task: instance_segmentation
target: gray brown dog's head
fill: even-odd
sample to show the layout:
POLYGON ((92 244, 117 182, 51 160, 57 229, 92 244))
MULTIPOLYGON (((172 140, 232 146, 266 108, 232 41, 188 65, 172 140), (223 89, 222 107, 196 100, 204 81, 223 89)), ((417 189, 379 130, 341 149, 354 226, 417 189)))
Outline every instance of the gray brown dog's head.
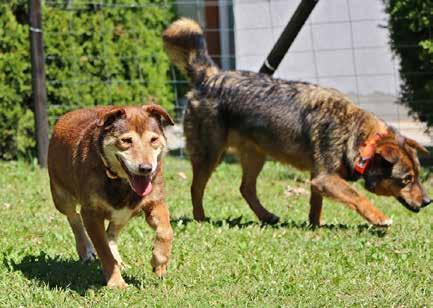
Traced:
POLYGON ((102 155, 108 168, 119 177, 127 179, 131 187, 138 195, 143 197, 149 194, 152 190, 152 180, 166 147, 166 140, 163 131, 164 125, 174 125, 173 121, 165 110, 157 104, 151 104, 140 107, 120 107, 112 109, 101 116, 97 124, 102 130, 101 141, 102 155))
POLYGON ((419 179, 420 165, 417 155, 417 150, 424 153, 429 153, 426 149, 415 141, 408 138, 399 137, 402 139, 398 142, 387 140, 377 146, 375 155, 372 162, 365 175, 365 185, 368 190, 378 195, 393 196, 403 205, 408 209, 414 212, 418 212, 423 207, 427 206, 431 201, 419 179))

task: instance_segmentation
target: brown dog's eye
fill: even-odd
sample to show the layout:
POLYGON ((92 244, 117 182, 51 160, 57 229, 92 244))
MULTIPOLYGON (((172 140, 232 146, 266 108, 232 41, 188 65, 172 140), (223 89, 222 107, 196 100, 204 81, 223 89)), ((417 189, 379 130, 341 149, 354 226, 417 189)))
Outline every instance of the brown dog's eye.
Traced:
POLYGON ((158 141, 158 137, 152 137, 150 141, 152 143, 154 143, 158 141))
POLYGON ((132 144, 132 138, 130 137, 124 137, 120 139, 122 143, 127 144, 132 144))

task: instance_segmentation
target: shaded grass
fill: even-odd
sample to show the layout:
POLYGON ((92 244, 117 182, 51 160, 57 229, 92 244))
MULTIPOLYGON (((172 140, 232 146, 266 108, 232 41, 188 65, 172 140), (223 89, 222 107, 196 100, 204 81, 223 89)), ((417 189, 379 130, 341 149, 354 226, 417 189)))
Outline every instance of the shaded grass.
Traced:
POLYGON ((281 223, 275 226, 261 226, 238 193, 240 181, 240 167, 233 163, 223 163, 213 176, 206 190, 205 208, 209 221, 200 225, 192 220, 189 190, 191 175, 189 162, 169 157, 166 162, 167 202, 170 208, 175 236, 172 260, 167 277, 161 281, 152 275, 149 263, 153 234, 143 217, 137 217, 128 224, 120 239, 120 252, 129 267, 123 273, 130 286, 127 290, 111 290, 105 287, 98 262, 82 264, 76 256, 72 234, 64 217, 54 209, 51 199, 46 171, 22 162, 0 163, 0 287, 0 306, 167 306, 346 306, 350 305, 387 306, 416 306, 429 305, 433 299, 432 241, 431 208, 427 209, 416 215, 409 212, 392 200, 369 195, 370 199, 395 221, 390 230, 372 228, 353 212, 334 202, 326 201, 324 207, 325 228, 311 229, 306 222, 308 210, 308 194, 286 197, 286 186, 305 188, 308 192, 307 175, 273 162, 268 162, 259 179, 259 195, 267 208, 281 217, 281 223))

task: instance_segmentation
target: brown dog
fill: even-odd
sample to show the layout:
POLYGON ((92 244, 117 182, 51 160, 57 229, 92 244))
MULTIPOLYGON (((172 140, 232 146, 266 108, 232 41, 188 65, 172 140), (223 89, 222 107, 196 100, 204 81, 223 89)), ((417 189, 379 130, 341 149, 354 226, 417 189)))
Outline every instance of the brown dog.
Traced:
POLYGON ((163 130, 164 125, 169 124, 173 125, 173 121, 163 108, 157 105, 152 104, 141 107, 102 107, 72 111, 61 117, 55 125, 49 147, 48 166, 52 196, 56 208, 66 216, 74 234, 79 257, 83 260, 89 260, 95 256, 94 247, 100 259, 108 287, 125 287, 126 283, 121 276, 120 269, 122 262, 116 243, 120 231, 131 217, 143 210, 148 223, 156 232, 151 264, 156 275, 161 276, 165 274, 171 251, 172 233, 168 210, 164 202, 162 158, 165 150, 166 142, 163 130), (81 205, 81 214, 76 212, 77 203, 81 205), (110 221, 105 232, 104 220, 110 221))
POLYGON ((173 63, 188 76, 193 87, 188 96, 189 100, 184 120, 185 133, 193 170, 193 181, 191 189, 194 216, 197 221, 205 218, 202 203, 204 188, 211 174, 220 161, 223 154, 228 147, 234 148, 239 154, 243 175, 240 190, 250 207, 261 221, 268 223, 277 223, 278 217, 266 210, 259 201, 256 194, 256 180, 268 156, 301 169, 311 170, 311 192, 309 221, 314 225, 321 225, 322 197, 326 196, 342 202, 355 210, 373 225, 388 226, 393 222, 346 182, 364 178, 366 189, 379 195, 394 196, 408 209, 417 212, 430 202, 419 180, 420 167, 416 151, 427 152, 424 148, 413 140, 405 138, 372 114, 359 108, 340 92, 308 83, 279 80, 262 74, 236 71, 220 71, 209 57, 201 28, 196 22, 188 19, 180 19, 168 27, 163 34, 165 48, 173 63))

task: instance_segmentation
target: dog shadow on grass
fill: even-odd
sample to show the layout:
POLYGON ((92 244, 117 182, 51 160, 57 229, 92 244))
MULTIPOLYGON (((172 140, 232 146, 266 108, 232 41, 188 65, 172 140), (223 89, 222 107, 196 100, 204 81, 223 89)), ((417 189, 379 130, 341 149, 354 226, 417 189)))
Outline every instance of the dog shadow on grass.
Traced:
MULTIPOLYGON (((357 230, 359 233, 366 232, 378 237, 384 237, 387 233, 387 228, 374 227, 367 224, 352 225, 346 224, 325 224, 319 227, 312 226, 307 221, 299 221, 289 220, 270 225, 258 222, 259 221, 245 221, 242 216, 234 218, 230 217, 218 220, 206 219, 204 222, 218 228, 226 226, 229 228, 237 228, 241 229, 253 226, 258 226, 264 228, 271 228, 278 229, 282 228, 293 229, 299 229, 307 231, 322 229, 345 231, 357 230)), ((187 225, 192 222, 194 222, 194 220, 188 217, 180 217, 171 220, 173 227, 187 225)))
MULTIPOLYGON (((6 268, 10 271, 21 271, 25 277, 40 283, 44 286, 48 286, 50 289, 61 290, 73 290, 83 297, 90 288, 96 290, 105 286, 105 282, 103 276, 98 260, 90 262, 85 262, 57 257, 53 257, 42 252, 38 255, 27 255, 19 262, 9 259, 5 255, 3 262, 6 268)), ((127 275, 123 275, 126 282, 131 285, 138 286, 140 285, 139 281, 134 278, 127 275)))

